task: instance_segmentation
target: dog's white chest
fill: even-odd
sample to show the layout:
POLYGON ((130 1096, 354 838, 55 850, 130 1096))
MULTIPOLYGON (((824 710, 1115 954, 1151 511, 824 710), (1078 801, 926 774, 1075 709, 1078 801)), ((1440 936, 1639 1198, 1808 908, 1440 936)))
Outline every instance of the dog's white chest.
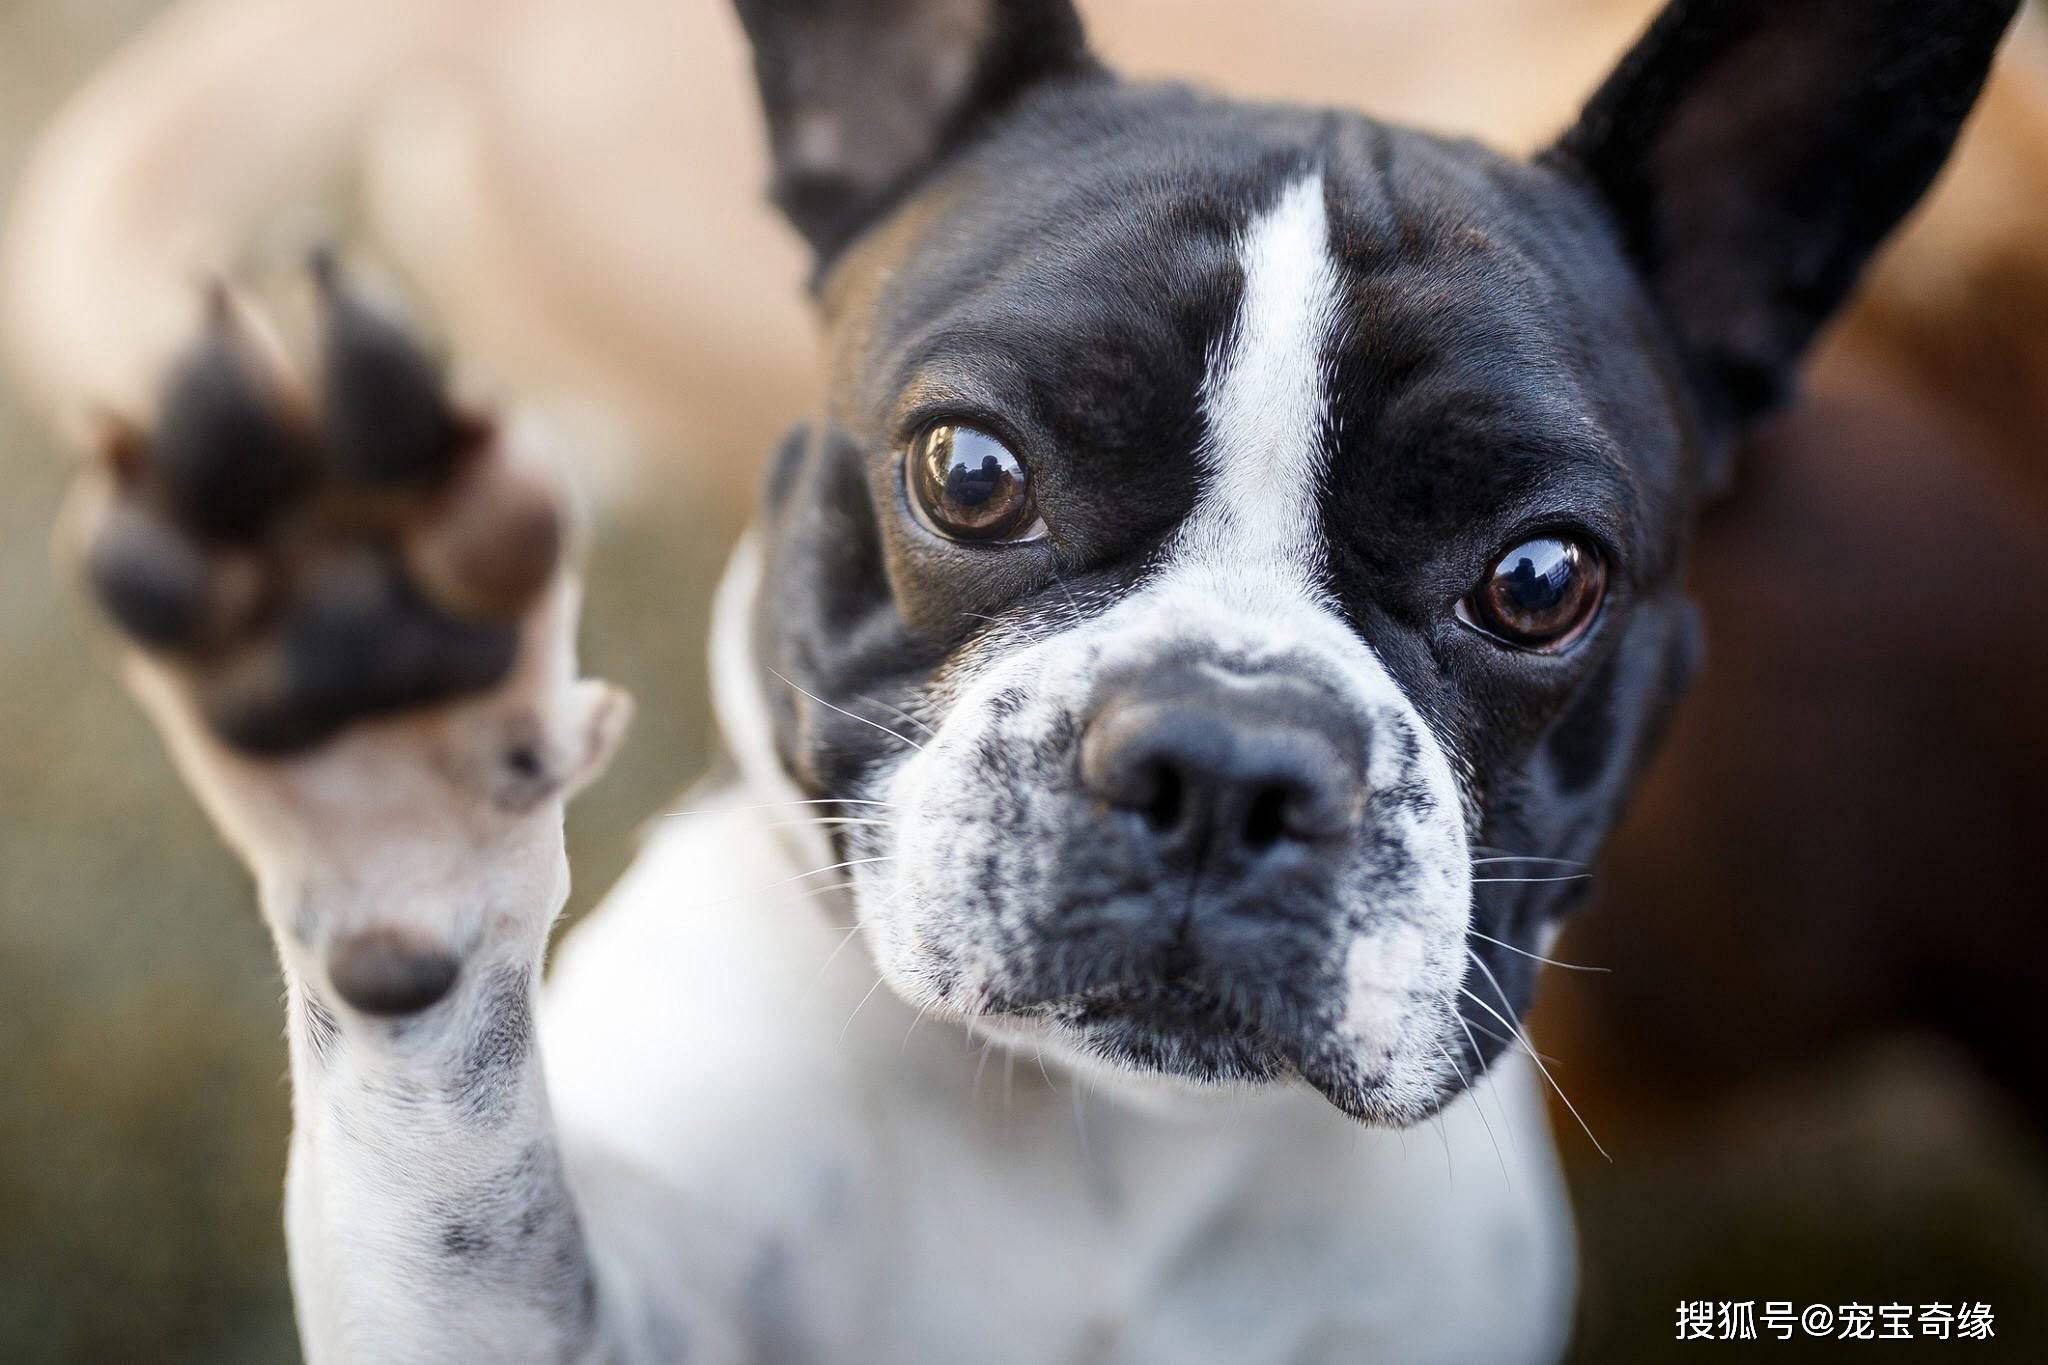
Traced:
POLYGON ((772 812, 739 811, 751 798, 731 793, 722 811, 664 825, 612 899, 565 942, 542 1014, 543 1051, 572 1176, 583 1185, 592 1241, 622 1258, 675 1261, 712 1300, 741 1306, 708 1346, 747 1355, 846 1360, 1125 1360, 1548 1359, 1558 1351, 1571 1303, 1569 1223, 1533 1076, 1514 1058, 1432 1124, 1404 1134, 1358 1127, 1308 1091, 1145 1101, 1042 1066, 1029 1047, 986 1049, 953 1021, 921 1020, 893 997, 811 893, 841 874, 805 877, 772 812))

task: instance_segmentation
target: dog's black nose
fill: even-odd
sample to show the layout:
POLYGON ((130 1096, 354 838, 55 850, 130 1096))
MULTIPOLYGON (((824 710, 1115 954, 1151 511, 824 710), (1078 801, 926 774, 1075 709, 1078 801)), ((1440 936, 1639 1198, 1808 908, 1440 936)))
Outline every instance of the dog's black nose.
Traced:
POLYGON ((1112 691, 1090 719, 1081 744, 1080 773, 1084 787, 1112 807, 1140 815, 1164 857, 1225 872, 1229 864, 1257 858, 1278 847, 1327 841, 1351 829, 1363 801, 1364 734, 1357 720, 1320 688, 1283 676, 1246 677, 1199 663, 1151 672, 1112 691))

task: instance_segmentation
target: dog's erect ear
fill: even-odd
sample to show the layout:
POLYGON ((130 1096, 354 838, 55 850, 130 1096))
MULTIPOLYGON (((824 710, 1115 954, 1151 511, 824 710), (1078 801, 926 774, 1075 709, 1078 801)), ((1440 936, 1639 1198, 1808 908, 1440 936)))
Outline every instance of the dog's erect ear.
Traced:
POLYGON ((753 49, 774 162, 773 198, 812 246, 821 266, 883 211, 908 184, 1039 81, 1098 70, 1085 50, 1081 24, 1069 0, 736 0, 753 49))
POLYGON ((1610 207, 1631 253, 1675 332, 1712 422, 1739 425, 1783 398, 1802 349, 1851 288, 1868 256, 1925 191, 1950 150, 2019 0, 1672 0, 1545 160, 1588 178, 1610 207))

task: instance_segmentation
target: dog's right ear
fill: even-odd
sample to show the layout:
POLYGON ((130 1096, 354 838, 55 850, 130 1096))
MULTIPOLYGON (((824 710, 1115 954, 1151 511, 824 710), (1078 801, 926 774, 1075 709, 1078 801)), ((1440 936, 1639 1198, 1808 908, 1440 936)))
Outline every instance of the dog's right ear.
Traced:
POLYGON ((737 0, 740 17, 750 39, 771 141, 774 200, 811 245, 821 268, 887 209, 910 184, 1038 82, 1100 71, 1086 51, 1081 24, 1069 0, 737 0))

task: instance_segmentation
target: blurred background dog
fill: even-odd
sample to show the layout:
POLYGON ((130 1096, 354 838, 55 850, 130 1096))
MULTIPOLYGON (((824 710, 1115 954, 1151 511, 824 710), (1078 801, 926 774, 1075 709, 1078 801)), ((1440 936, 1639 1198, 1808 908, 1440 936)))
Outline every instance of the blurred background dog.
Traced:
MULTIPOLYGON (((295 267, 313 237, 338 234, 378 252, 487 384, 546 396, 594 455, 583 476, 600 511, 588 663, 643 700, 630 752, 571 820, 586 907, 705 752, 704 614, 708 589, 774 437, 813 394, 798 245, 769 214, 744 49, 727 8, 675 0, 17 0, 0 11, 0 328, 19 405, 0 408, 0 556, 0 1227, 0 1358, 280 1359, 292 1351, 275 1183, 287 1117, 271 964, 239 879, 96 658, 46 554, 64 467, 51 438, 94 419, 75 396, 129 409, 188 318, 199 271, 295 267)), ((2048 782, 2048 18, 2037 4, 2009 46, 1954 167, 1816 359, 1804 403, 1766 432, 1701 541, 1693 571, 1710 629, 1708 666, 1560 958, 1610 969, 1549 975, 1534 1032, 1614 1163, 1561 1126, 1585 1246, 1582 1359, 1654 1359, 1681 1299, 1993 1303, 2000 1335, 1974 1352, 2034 1359, 2048 1335, 2048 1129, 2048 927, 2034 853, 2048 782)), ((1178 73, 1238 93, 1330 102, 1528 149, 1550 135, 1656 6, 1647 0, 1083 0, 1098 48, 1131 74, 1178 73)))

